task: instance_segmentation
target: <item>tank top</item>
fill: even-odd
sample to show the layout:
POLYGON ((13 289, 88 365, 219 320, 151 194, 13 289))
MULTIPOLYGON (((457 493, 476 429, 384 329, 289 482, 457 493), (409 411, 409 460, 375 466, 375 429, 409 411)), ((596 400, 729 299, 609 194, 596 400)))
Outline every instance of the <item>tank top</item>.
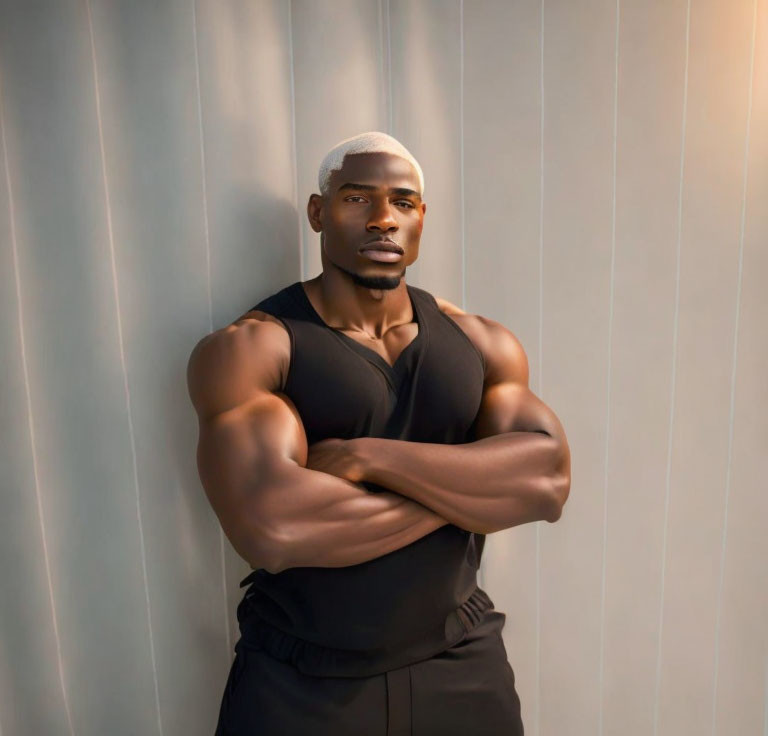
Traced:
MULTIPOLYGON (((322 676, 369 676, 429 658, 459 642, 494 604, 475 579, 486 537, 449 523, 406 546, 366 562, 344 567, 294 567, 274 574, 262 569, 253 570, 239 585, 249 586, 237 610, 242 645, 263 650, 307 674, 322 676)), ((299 411, 309 444, 328 438, 378 437, 430 443, 454 444, 472 441, 482 394, 485 369, 483 356, 457 324, 440 310, 433 296, 424 289, 405 284, 419 332, 391 365, 374 351, 325 323, 313 306, 299 280, 252 306, 281 320, 289 335, 292 352, 283 390, 299 411)), ((375 492, 374 483, 365 486, 375 492)))

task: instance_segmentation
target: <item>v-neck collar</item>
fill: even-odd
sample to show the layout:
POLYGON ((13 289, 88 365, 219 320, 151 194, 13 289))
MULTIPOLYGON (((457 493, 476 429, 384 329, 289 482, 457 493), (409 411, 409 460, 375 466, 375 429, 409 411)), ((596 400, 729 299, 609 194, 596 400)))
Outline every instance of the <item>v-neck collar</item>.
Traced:
POLYGON ((426 342, 427 334, 427 326, 416 297, 415 298, 410 286, 406 282, 406 288, 412 307, 414 319, 418 326, 418 331, 415 337, 403 348, 393 364, 391 365, 376 351, 363 345, 340 330, 327 324, 322 318, 312 304, 300 280, 292 285, 293 293, 316 323, 325 327, 361 356, 382 370, 393 386, 397 384, 407 357, 413 350, 426 342))

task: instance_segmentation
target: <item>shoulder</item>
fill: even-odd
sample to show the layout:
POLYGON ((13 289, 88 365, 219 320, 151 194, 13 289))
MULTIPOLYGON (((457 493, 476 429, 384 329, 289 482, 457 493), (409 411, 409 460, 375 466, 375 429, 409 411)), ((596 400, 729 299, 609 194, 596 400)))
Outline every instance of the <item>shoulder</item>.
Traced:
POLYGON ((214 331, 200 339, 194 347, 189 360, 201 360, 203 356, 211 356, 232 351, 245 352, 251 351, 262 352, 269 349, 275 342, 281 342, 280 334, 288 336, 283 322, 278 318, 268 313, 254 308, 239 316, 229 324, 214 331))
POLYGON ((445 299, 434 296, 435 301, 441 311, 455 321, 475 345, 483 357, 486 365, 486 383, 491 384, 506 381, 511 381, 528 385, 529 375, 529 366, 527 356, 521 343, 512 331, 497 321, 480 315, 471 314, 445 299))
POLYGON ((252 310, 228 325, 212 332, 199 340, 192 350, 187 364, 187 384, 191 400, 200 414, 206 413, 211 407, 234 406, 239 403, 240 395, 257 387, 273 391, 282 390, 290 358, 290 342, 288 334, 280 321, 265 313, 252 310))

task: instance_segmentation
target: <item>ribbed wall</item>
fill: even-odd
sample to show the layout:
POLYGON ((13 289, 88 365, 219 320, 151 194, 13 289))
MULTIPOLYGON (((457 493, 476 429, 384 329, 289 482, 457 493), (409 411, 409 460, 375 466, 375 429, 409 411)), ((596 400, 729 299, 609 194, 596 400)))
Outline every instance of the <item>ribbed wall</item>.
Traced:
POLYGON ((2 0, 0 7, 0 522, 0 728, 1 736, 210 735, 238 633, 234 612, 248 568, 226 541, 201 489, 195 462, 197 422, 186 392, 185 367, 193 344, 274 290, 320 272, 319 241, 305 217, 321 157, 336 141, 365 130, 384 129, 406 144, 424 167, 428 208, 419 261, 408 270, 408 281, 511 328, 528 352, 531 388, 559 414, 572 451, 572 493, 560 521, 521 526, 487 538, 482 584, 507 618, 505 640, 530 736, 768 736, 768 499, 765 464, 768 435, 768 297, 768 2, 764 0, 380 0, 206 1, 2 0))

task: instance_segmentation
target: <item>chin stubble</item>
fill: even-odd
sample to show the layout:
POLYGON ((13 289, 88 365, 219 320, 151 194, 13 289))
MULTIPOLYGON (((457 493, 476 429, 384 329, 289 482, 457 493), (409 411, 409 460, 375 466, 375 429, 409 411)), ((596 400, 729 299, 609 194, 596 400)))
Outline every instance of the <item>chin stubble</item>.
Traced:
POLYGON ((405 276, 406 271, 405 267, 402 272, 395 276, 365 276, 341 267, 338 267, 345 273, 350 276, 355 284, 364 288, 373 289, 391 290, 398 287, 401 279, 405 276))

